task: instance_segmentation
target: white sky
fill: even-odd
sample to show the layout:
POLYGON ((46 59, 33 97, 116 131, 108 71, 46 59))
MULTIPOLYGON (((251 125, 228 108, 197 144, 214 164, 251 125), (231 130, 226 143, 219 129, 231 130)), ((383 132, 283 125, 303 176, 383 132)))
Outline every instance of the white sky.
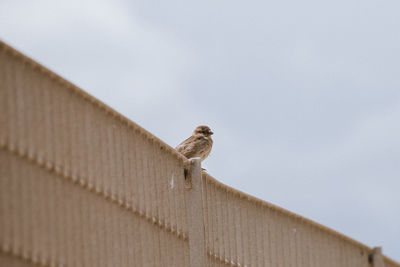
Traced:
POLYGON ((400 78, 400 2, 395 0, 377 1, 340 0, 327 2, 314 0, 254 1, 113 1, 97 0, 41 1, 0 0, 0 38, 76 84, 156 135, 173 147, 190 135, 195 126, 206 123, 215 131, 213 153, 203 164, 209 173, 226 184, 328 226, 370 246, 382 246, 385 254, 400 262, 400 78))

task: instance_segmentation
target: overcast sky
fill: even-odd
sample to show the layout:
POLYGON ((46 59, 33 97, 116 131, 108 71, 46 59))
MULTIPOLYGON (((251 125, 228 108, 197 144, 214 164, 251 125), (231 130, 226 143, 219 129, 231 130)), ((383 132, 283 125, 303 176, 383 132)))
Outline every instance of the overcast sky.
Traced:
POLYGON ((213 152, 203 165, 211 175, 226 184, 323 224, 370 246, 382 246, 385 254, 400 262, 400 12, 400 2, 396 0, 276 1, 142 1, 102 0, 36 1, 0 0, 0 38, 74 83, 154 134, 174 147, 191 134, 196 125, 207 124, 215 131, 213 152))

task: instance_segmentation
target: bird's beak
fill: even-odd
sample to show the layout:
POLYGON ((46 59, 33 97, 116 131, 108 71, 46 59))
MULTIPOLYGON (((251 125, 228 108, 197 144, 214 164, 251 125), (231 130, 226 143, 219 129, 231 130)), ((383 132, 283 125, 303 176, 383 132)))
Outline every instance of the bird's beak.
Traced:
POLYGON ((212 135, 215 134, 211 131, 209 132, 211 136, 212 135))

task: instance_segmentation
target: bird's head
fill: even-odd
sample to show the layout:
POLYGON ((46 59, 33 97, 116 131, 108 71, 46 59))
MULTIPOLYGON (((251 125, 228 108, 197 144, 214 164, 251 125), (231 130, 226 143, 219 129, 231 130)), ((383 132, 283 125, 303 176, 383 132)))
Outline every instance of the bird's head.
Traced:
POLYGON ((198 126, 194 131, 193 135, 203 135, 207 137, 212 135, 213 133, 209 127, 207 126, 198 126))

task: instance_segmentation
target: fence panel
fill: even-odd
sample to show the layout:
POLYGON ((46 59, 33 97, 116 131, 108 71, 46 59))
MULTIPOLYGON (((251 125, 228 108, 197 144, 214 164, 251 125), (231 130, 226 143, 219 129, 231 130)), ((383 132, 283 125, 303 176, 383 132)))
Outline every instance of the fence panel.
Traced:
POLYGON ((212 265, 218 266, 218 262, 233 266, 301 266, 308 267, 312 266, 359 267, 370 267, 369 256, 371 249, 336 232, 299 216, 267 203, 260 201, 221 184, 205 173, 203 179, 203 195, 205 210, 204 216, 206 241, 208 254, 212 265))
POLYGON ((187 266, 189 261, 186 214, 183 183, 184 170, 187 160, 152 135, 66 81, 25 57, 3 43, 0 43, 0 117, 1 189, 0 218, 7 218, 0 223, 0 242, 4 253, 46 263, 66 264, 70 266, 131 266, 138 261, 149 266, 187 266))

